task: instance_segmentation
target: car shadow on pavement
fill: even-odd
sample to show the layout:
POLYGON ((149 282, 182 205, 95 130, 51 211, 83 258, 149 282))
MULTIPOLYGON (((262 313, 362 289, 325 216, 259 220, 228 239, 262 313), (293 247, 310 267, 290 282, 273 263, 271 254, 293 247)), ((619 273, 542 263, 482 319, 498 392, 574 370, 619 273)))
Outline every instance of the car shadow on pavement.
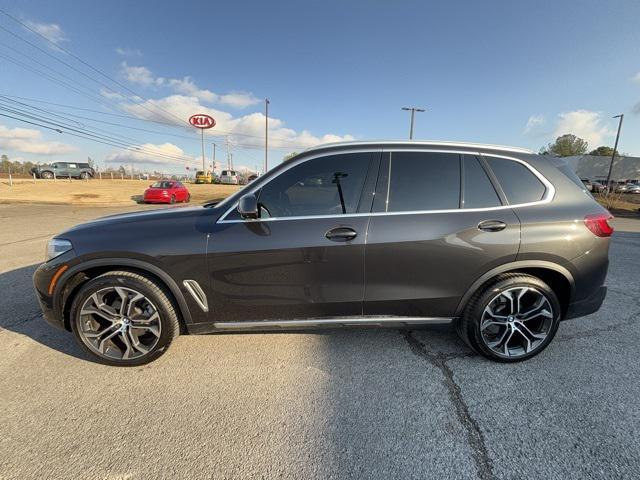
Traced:
POLYGON ((44 346, 73 357, 95 363, 76 343, 71 333, 54 327, 44 320, 32 284, 32 276, 38 265, 36 264, 6 272, 0 273, 0 310, 2 314, 0 318, 0 331, 4 330, 28 337, 32 340, 44 346))

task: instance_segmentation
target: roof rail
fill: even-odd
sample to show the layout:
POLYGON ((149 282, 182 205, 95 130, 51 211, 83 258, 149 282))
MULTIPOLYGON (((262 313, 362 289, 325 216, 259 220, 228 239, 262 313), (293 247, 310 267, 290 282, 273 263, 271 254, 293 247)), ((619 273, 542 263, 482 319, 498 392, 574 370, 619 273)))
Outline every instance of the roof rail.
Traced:
POLYGON ((368 141, 350 141, 326 143, 307 148, 305 152, 313 151, 319 149, 344 146, 356 146, 379 145, 383 144, 427 146, 465 147, 480 148, 532 154, 537 153, 531 150, 523 148, 498 145, 465 142, 445 141, 415 140, 372 140, 368 141))

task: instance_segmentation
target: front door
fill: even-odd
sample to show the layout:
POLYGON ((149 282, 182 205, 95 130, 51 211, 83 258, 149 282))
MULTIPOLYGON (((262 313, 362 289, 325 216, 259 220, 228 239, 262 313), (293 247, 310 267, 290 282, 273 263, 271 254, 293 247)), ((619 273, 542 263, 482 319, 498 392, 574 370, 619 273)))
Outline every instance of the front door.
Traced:
POLYGON ((379 154, 371 152, 324 156, 299 161, 256 191, 261 217, 255 220, 242 219, 234 208, 219 220, 210 236, 208 244, 208 266, 213 299, 210 313, 213 321, 279 320, 355 316, 361 315, 364 292, 364 249, 374 182, 368 181, 377 174, 379 154))
POLYGON ((386 153, 376 191, 376 200, 369 228, 366 255, 366 288, 364 313, 368 315, 395 315, 425 317, 448 317, 453 316, 459 301, 475 279, 493 267, 514 260, 518 250, 521 224, 511 208, 502 206, 502 201, 486 172, 486 165, 474 155, 465 155, 454 152, 435 152, 399 151, 386 153))

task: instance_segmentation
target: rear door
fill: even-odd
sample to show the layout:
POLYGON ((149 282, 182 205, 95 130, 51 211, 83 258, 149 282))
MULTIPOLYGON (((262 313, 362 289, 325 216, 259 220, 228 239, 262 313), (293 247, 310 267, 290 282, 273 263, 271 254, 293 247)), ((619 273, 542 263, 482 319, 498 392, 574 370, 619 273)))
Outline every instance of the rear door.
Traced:
POLYGON ((256 191, 261 213, 259 220, 246 220, 241 218, 234 207, 216 223, 208 243, 208 265, 214 306, 211 313, 214 321, 278 320, 361 316, 364 291, 364 257, 367 228, 379 157, 379 152, 355 152, 321 156, 296 163, 256 191))
POLYGON ((449 151, 403 151, 385 152, 377 185, 374 206, 368 233, 365 264, 366 284, 364 311, 365 315, 394 315, 428 317, 449 317, 453 315, 461 297, 478 277, 495 266, 515 260, 519 245, 520 231, 519 220, 510 208, 503 205, 503 193, 493 185, 484 161, 473 153, 449 151))

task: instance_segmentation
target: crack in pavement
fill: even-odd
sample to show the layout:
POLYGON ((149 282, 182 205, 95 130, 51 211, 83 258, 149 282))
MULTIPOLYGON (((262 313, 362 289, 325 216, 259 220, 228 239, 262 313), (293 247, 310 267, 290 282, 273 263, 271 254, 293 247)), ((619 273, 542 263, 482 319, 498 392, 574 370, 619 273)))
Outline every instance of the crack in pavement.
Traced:
POLYGON ((42 312, 37 312, 39 313, 34 314, 30 317, 25 318, 15 321, 4 326, 0 325, 0 330, 7 329, 32 321, 38 319, 42 317, 42 312))
POLYGON ((624 327, 637 323, 637 320, 640 315, 640 310, 632 314, 621 322, 609 326, 596 328, 571 334, 558 336, 558 340, 563 341, 569 341, 569 340, 585 338, 596 336, 602 333, 612 332, 624 327))
POLYGON ((471 447, 472 455, 478 475, 481 480, 489 480, 494 478, 491 459, 490 460, 483 435, 476 421, 471 415, 460 388, 453 378, 453 371, 447 363, 450 359, 457 358, 475 356, 475 354, 468 353, 462 354, 447 354, 435 353, 428 351, 425 345, 413 336, 413 332, 408 330, 401 331, 411 350, 414 354, 426 360, 443 374, 444 378, 443 382, 448 392, 451 401, 455 408, 458 421, 466 433, 468 442, 471 447))

